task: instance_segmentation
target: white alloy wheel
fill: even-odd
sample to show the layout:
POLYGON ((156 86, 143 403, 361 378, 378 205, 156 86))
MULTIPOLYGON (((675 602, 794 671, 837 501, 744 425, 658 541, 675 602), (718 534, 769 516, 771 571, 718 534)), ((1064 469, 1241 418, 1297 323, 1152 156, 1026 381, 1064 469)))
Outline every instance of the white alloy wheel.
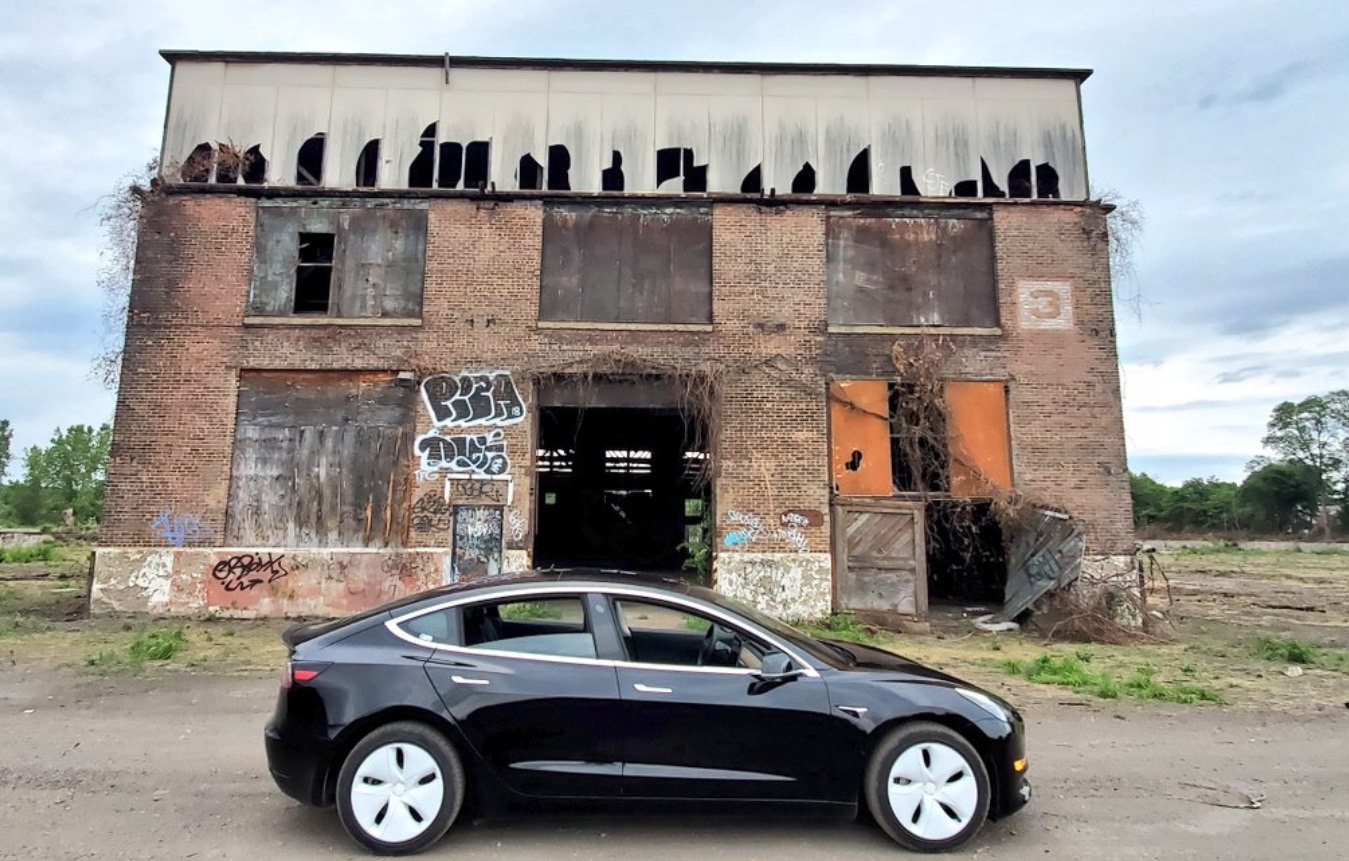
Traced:
POLYGON ((902 751, 890 768, 887 789, 888 803, 899 825, 919 840, 939 842, 949 840, 966 829, 978 810, 980 790, 971 765, 960 752, 945 744, 937 742, 919 742, 902 751))
POLYGON ((900 845, 917 852, 944 852, 963 845, 977 833, 987 819, 993 792, 985 762, 969 740, 949 727, 926 721, 913 721, 894 728, 879 741, 869 760, 863 786, 868 809, 879 826, 900 845))
POLYGON ((408 742, 394 742, 375 748, 358 765, 350 790, 350 804, 356 822, 371 838, 387 843, 401 844, 415 839, 429 828, 440 812, 446 794, 444 777, 435 759, 423 748, 408 742))

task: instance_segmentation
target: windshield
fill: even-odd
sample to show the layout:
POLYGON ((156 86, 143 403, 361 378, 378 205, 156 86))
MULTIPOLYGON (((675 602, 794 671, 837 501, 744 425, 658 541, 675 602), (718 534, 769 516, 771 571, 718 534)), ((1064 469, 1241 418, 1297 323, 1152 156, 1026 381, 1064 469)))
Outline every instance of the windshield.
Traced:
POLYGON ((741 615, 801 651, 829 666, 842 668, 852 662, 834 649, 787 624, 740 602, 718 593, 708 591, 703 595, 717 605, 741 615))

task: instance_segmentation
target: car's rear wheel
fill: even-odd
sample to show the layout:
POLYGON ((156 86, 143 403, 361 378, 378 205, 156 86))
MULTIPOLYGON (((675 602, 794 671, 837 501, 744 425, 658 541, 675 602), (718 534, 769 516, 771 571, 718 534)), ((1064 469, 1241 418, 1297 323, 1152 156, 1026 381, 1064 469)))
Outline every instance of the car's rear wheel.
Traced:
POLYGON ((939 852, 956 848, 972 838, 986 820, 990 803, 990 782, 985 765, 975 748, 957 732, 933 722, 912 722, 899 727, 883 739, 872 755, 865 778, 865 793, 871 813, 885 832, 906 849, 923 852, 939 852))
POLYGON ((462 762, 451 744, 435 729, 417 722, 397 722, 377 728, 358 742, 344 761, 338 779, 337 803, 341 824, 354 839, 379 854, 411 854, 429 847, 443 836, 459 812, 464 797, 465 779, 462 762))

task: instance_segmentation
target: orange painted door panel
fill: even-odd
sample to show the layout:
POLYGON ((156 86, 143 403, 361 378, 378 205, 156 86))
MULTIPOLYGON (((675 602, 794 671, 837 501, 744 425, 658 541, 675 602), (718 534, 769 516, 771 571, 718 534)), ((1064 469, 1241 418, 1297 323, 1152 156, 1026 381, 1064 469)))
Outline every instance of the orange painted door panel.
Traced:
POLYGON ((951 491, 953 496, 962 498, 991 496, 1000 491, 1011 491, 1012 483, 1010 443, 1005 385, 1001 382, 950 381, 945 388, 950 465, 951 491))

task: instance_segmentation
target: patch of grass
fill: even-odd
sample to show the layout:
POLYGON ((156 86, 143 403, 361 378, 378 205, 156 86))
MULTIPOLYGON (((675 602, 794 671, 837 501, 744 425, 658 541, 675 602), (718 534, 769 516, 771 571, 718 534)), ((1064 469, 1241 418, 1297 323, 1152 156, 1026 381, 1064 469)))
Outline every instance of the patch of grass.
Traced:
POLYGON ((1079 655, 1055 656, 1047 653, 1030 660, 1007 660, 998 664, 1004 672, 1024 678, 1033 683, 1060 686, 1106 699, 1115 699, 1121 696, 1147 701, 1152 700, 1186 704, 1201 702, 1224 703, 1222 696, 1213 690, 1196 685, 1161 683, 1155 677, 1155 670, 1149 666, 1143 666, 1122 681, 1118 681, 1113 674, 1088 667, 1079 655))
POLYGON ((186 646, 187 642, 185 634, 182 628, 156 630, 138 636, 128 645, 128 650, 133 660, 145 661, 149 660, 166 661, 172 658, 186 646))
POLYGON ((1258 657, 1267 661, 1317 667, 1323 669, 1341 672, 1349 672, 1349 653, 1337 650, 1323 648, 1296 638, 1286 638, 1271 636, 1261 636, 1251 650, 1258 657))
POLYGON ((1200 545, 1190 545, 1175 549, 1172 553, 1178 556, 1242 555, 1259 553, 1263 551, 1245 549, 1235 544, 1223 543, 1200 545))
POLYGON ((1349 548, 1341 547, 1326 547, 1313 550, 1307 551, 1310 555, 1321 556, 1344 556, 1349 555, 1349 548))
POLYGON ((848 613, 835 613, 821 619, 801 624, 801 629, 813 637, 832 639, 868 644, 876 644, 880 638, 870 629, 848 613))
POLYGON ((65 558, 62 549, 56 542, 48 540, 37 544, 23 546, 5 547, 0 547, 0 563, 11 563, 16 564, 40 562, 52 562, 61 561, 65 558))

